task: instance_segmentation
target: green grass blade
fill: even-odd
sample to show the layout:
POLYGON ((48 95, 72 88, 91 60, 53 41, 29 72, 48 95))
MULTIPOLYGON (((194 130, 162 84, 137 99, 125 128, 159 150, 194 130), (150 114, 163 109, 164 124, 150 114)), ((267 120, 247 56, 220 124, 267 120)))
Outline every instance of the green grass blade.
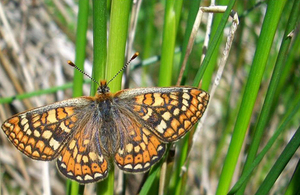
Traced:
MULTIPOLYGON (((299 10, 300 1, 294 1, 293 10, 289 13, 291 13, 290 17, 285 33, 283 37, 282 43, 274 70, 269 86, 264 103, 261 113, 259 117, 258 121, 252 141, 250 145, 249 151, 245 165, 243 170, 247 170, 255 158, 257 152, 260 145, 261 139, 268 121, 268 117, 270 112, 275 93, 282 73, 285 65, 284 61, 291 42, 291 37, 287 35, 294 29, 296 24, 299 10)), ((246 183, 244 185, 237 194, 243 195, 246 187, 246 183)))
MULTIPOLYGON (((93 48, 93 55, 94 57, 93 62, 93 66, 92 77, 97 81, 98 81, 105 78, 105 70, 107 54, 107 46, 106 48, 107 42, 107 0, 101 0, 99 1, 93 0, 93 43, 94 41, 93 48)), ((96 83, 92 83, 91 88, 91 95, 95 94, 97 87, 98 87, 96 83)))
POLYGON ((291 111, 287 112, 286 116, 284 118, 283 122, 280 126, 275 132, 266 145, 262 150, 257 156, 247 170, 244 171, 243 174, 232 188, 228 194, 234 194, 236 193, 238 189, 240 189, 243 183, 250 177, 252 172, 257 166, 261 161, 266 154, 278 138, 281 133, 286 129, 288 124, 290 123, 294 116, 296 116, 297 112, 299 112, 300 108, 300 93, 298 93, 296 99, 296 104, 291 111))
MULTIPOLYGON (((106 79, 110 79, 123 67, 124 63, 126 40, 127 40, 128 24, 130 10, 131 2, 130 0, 126 0, 122 1, 113 0, 111 6, 110 24, 108 44, 107 63, 105 77, 106 75, 106 79)), ((114 193, 114 170, 112 165, 109 172, 108 178, 98 184, 97 187, 98 194, 105 194, 109 195, 114 193)), ((121 83, 122 75, 118 75, 109 85, 112 92, 115 92, 121 89, 121 83)))
MULTIPOLYGON (((86 49, 86 36, 88 24, 89 0, 84 0, 79 2, 78 18, 77 23, 76 45, 76 50, 75 63, 82 71, 84 68, 84 64, 86 49)), ((80 72, 78 70, 74 69, 73 92, 73 97, 75 97, 82 96, 83 92, 82 89, 83 83, 83 79, 84 75, 80 72)), ((68 185, 66 186, 71 185, 70 190, 71 188, 70 194, 74 195, 77 194, 83 194, 84 189, 84 185, 80 185, 76 182, 72 181, 71 184, 66 184, 68 185)), ((71 182, 68 179, 67 183, 71 182)))
MULTIPOLYGON (((110 25, 109 34, 107 60, 106 79, 110 79, 123 67, 124 63, 124 58, 126 42, 127 38, 128 26, 129 16, 131 1, 127 0, 121 1, 113 0, 111 6, 110 25)), ((115 92, 121 89, 121 83, 122 75, 118 75, 109 86, 112 92, 115 92)))
MULTIPOLYGON (((82 70, 84 69, 84 63, 86 51, 86 36, 88 25, 88 19, 89 5, 88 0, 84 0, 79 2, 79 6, 78 17, 77 25, 76 44, 75 64, 82 70)), ((78 70, 74 69, 74 74, 73 97, 83 96, 82 95, 83 92, 82 89, 84 75, 80 72, 78 70)))
POLYGON ((262 184, 259 188, 256 193, 257 194, 261 195, 268 194, 270 190, 281 173, 291 158, 299 147, 300 145, 300 127, 299 127, 294 135, 281 154, 278 159, 273 166, 266 177, 262 184))
POLYGON ((232 178, 236 165, 242 146, 247 130, 250 120, 252 112, 265 68, 274 36, 276 31, 277 25, 279 20, 286 1, 282 1, 270 0, 268 3, 268 7, 266 15, 263 24, 261 34, 259 38, 257 47, 254 58, 245 90, 239 112, 233 132, 227 155, 225 159, 218 186, 216 194, 225 194, 228 192, 232 178))
POLYGON ((300 179, 300 160, 299 160, 295 171, 289 184, 285 193, 285 195, 293 195, 300 192, 299 177, 300 179))
POLYGON ((159 81, 158 86, 170 86, 172 81, 172 75, 174 56, 175 45, 176 35, 176 19, 174 7, 175 1, 173 0, 167 0, 169 1, 165 1, 165 14, 164 18, 163 37, 162 44, 161 61, 159 75, 159 81))

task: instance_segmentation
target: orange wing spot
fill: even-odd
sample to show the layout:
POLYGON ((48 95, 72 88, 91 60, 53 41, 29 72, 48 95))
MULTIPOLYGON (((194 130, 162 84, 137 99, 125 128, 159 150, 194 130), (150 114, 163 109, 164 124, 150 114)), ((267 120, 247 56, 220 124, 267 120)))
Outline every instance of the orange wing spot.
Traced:
POLYGON ((192 125, 190 121, 186 120, 185 122, 184 120, 184 127, 185 129, 189 129, 192 125))
POLYGON ((36 144, 36 146, 35 147, 39 149, 40 152, 42 152, 45 146, 45 143, 43 141, 39 140, 36 144))
POLYGON ((84 153, 82 152, 86 151, 86 147, 85 147, 81 145, 79 147, 79 153, 84 153))
POLYGON ((65 111, 68 115, 69 116, 73 114, 74 114, 74 107, 65 107, 65 111))
POLYGON ((71 154, 68 150, 65 149, 64 153, 63 151, 62 162, 68 162, 71 156, 71 154))
POLYGON ((64 108, 57 108, 56 113, 57 111, 57 119, 60 120, 61 120, 67 117, 68 116, 65 111, 64 108))
POLYGON ((25 148, 26 153, 31 155, 32 151, 32 147, 29 145, 28 144, 25 148))
POLYGON ((182 125, 186 119, 188 119, 186 115, 182 114, 179 116, 179 120, 182 125))
POLYGON ((43 124, 46 124, 47 120, 48 113, 46 111, 44 114, 43 112, 41 119, 40 119, 43 124))
POLYGON ((19 123, 20 119, 19 121, 19 117, 14 117, 10 119, 9 120, 8 122, 12 124, 16 124, 19 123))
POLYGON ((171 100, 170 103, 171 104, 175 106, 178 106, 179 104, 180 103, 176 100, 171 100))
POLYGON ((168 104, 170 103, 170 97, 166 94, 162 94, 162 97, 167 105, 168 104))
POLYGON ((203 113, 205 109, 206 108, 202 105, 204 104, 199 104, 198 107, 198 109, 202 111, 203 113))
POLYGON ((17 137, 18 140, 21 140, 24 134, 21 130, 20 132, 18 132, 16 137, 17 137))
POLYGON ((28 141, 28 136, 24 135, 20 141, 20 142, 25 143, 29 142, 28 141))
POLYGON ((151 161, 150 160, 150 156, 149 151, 144 151, 143 153, 143 157, 144 163, 151 161))
POLYGON ((40 157, 40 153, 36 151, 35 150, 32 154, 33 157, 37 157, 38 159, 40 157))
POLYGON ((144 96, 145 98, 143 102, 144 104, 148 105, 152 105, 153 103, 152 94, 147 94, 144 96))
POLYGON ((129 155, 129 154, 125 157, 124 162, 125 166, 127 164, 133 164, 133 155, 129 155))
POLYGON ((142 140, 140 128, 136 127, 134 133, 135 131, 135 137, 133 139, 134 141, 139 142, 142 140))
POLYGON ((142 139, 142 138, 140 134, 136 136, 132 139, 136 142, 140 142, 142 139))
POLYGON ((77 117, 75 116, 73 116, 70 118, 73 123, 77 121, 77 117))
POLYGON ((189 119, 193 117, 194 115, 194 113, 189 110, 187 110, 186 113, 187 118, 189 118, 189 119))
POLYGON ((85 174, 91 175, 92 173, 90 167, 86 165, 83 165, 82 167, 82 171, 83 175, 87 175, 85 174))
POLYGON ((75 175, 74 173, 75 176, 80 175, 82 175, 82 169, 80 168, 82 168, 80 164, 78 163, 76 163, 75 166, 75 171, 74 169, 75 175))
POLYGON ((14 145, 18 145, 19 144, 19 140, 18 139, 14 139, 13 141, 14 145))
MULTIPOLYGON (((30 144, 33 148, 35 146, 36 142, 37 141, 33 138, 29 138, 28 142, 27 143, 28 146, 30 144)), ((24 137, 25 137, 25 136, 24 135, 24 137)), ((25 142, 24 141, 24 143, 25 143, 25 142)))
MULTIPOLYGON (((101 165, 102 172, 106 172, 104 171, 107 170, 107 161, 104 161, 101 165)), ((101 172, 100 170, 99 172, 101 172)))
POLYGON ((42 152, 48 156, 52 156, 54 153, 54 151, 49 147, 45 147, 44 151, 42 152))
POLYGON ((12 130, 14 133, 18 135, 20 133, 21 129, 19 125, 15 125, 15 126, 12 130))
POLYGON ((178 135, 181 135, 185 133, 185 129, 181 128, 178 130, 178 135))
POLYGON ((134 105, 133 108, 133 110, 137 112, 142 116, 143 116, 143 114, 141 111, 140 113, 141 107, 140 105, 134 105))
POLYGON ((117 154, 115 156, 116 161, 120 164, 123 165, 124 163, 124 159, 121 157, 120 156, 117 152, 117 154))
POLYGON ((171 128, 169 128, 165 131, 164 136, 165 137, 169 137, 173 135, 175 133, 173 129, 171 128))
MULTIPOLYGON (((188 108, 192 111, 190 112, 196 113, 197 109, 198 111, 197 105, 195 105, 191 103, 190 107, 188 108)), ((194 99, 194 98, 193 97, 193 99, 194 99)))
POLYGON ((157 155, 157 151, 155 146, 154 148, 154 146, 150 141, 148 145, 148 150, 151 157, 152 159, 152 157, 157 155))
POLYGON ((167 110, 164 108, 155 108, 155 110, 157 113, 161 113, 167 110))
POLYGON ((68 172, 71 171, 74 175, 74 169, 75 163, 74 158, 70 158, 67 165, 67 170, 68 172))
POLYGON ((22 149, 22 151, 25 147, 26 146, 22 143, 21 142, 18 146, 18 149, 22 149))
POLYGON ((139 154, 135 156, 134 161, 135 164, 142 163, 143 162, 143 158, 142 154, 139 154))
POLYGON ((201 91, 197 89, 191 89, 190 94, 197 96, 201 93, 201 91))
POLYGON ((160 143, 156 137, 154 136, 152 136, 151 135, 150 140, 156 149, 160 144, 160 143))
POLYGON ((199 101, 195 98, 193 97, 191 101, 191 104, 195 106, 197 109, 197 107, 199 103, 199 101))
POLYGON ((195 116, 191 118, 191 121, 193 124, 197 122, 197 116, 196 118, 195 116))
POLYGON ((69 126, 71 122, 70 119, 68 119, 64 121, 65 126, 69 126))
POLYGON ((171 126, 176 132, 177 130, 180 125, 180 123, 174 118, 171 122, 171 126))
POLYGON ((40 120, 41 116, 42 115, 34 114, 32 116, 31 123, 34 123, 40 120))
POLYGON ((136 96, 135 99, 135 103, 139 104, 143 104, 144 95, 138 95, 140 96, 136 96))
MULTIPOLYGON (((102 171, 100 167, 97 163, 93 163, 92 162, 91 167, 93 173, 98 172, 102 173, 102 171)), ((84 170, 86 171, 88 172, 83 172, 91 175, 91 171, 89 167, 87 168, 90 170, 87 171, 88 170, 84 170)))
POLYGON ((16 137, 15 132, 14 134, 13 132, 9 134, 9 139, 12 140, 16 137))
POLYGON ((41 121, 37 121, 33 123, 33 127, 36 129, 37 127, 41 126, 41 121))
POLYGON ((178 100, 178 93, 172 92, 169 96, 170 98, 174 100, 178 100))
POLYGON ((202 114, 199 110, 198 112, 197 110, 196 115, 198 118, 202 117, 202 114))

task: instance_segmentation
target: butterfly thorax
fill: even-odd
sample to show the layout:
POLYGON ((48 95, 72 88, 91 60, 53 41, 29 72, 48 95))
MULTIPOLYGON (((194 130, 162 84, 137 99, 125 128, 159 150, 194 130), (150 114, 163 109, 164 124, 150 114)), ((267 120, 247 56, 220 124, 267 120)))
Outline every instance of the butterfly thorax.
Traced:
POLYGON ((117 150, 119 141, 120 137, 120 132, 117 131, 116 126, 116 121, 114 120, 116 112, 117 111, 115 107, 113 97, 108 87, 107 86, 106 81, 101 81, 99 86, 97 90, 97 93, 95 97, 96 102, 99 115, 98 117, 102 119, 102 124, 99 130, 100 139, 99 139, 101 146, 105 150, 101 152, 105 153, 108 157, 114 155, 117 150))

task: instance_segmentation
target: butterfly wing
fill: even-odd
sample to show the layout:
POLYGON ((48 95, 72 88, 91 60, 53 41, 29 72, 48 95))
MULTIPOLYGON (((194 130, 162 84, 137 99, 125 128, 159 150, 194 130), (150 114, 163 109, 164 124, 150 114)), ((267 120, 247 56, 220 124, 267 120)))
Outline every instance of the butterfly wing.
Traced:
POLYGON ((144 172, 150 169, 150 167, 161 159, 164 154, 165 150, 165 143, 162 143, 150 130, 143 126, 135 119, 133 115, 126 110, 121 108, 119 108, 121 112, 118 115, 118 121, 116 121, 116 127, 120 133, 120 143, 119 148, 115 155, 115 162, 120 169, 127 172, 144 172))
POLYGON ((70 99, 34 109, 17 114, 8 119, 2 124, 2 128, 7 137, 17 149, 29 157, 38 160, 44 160, 46 161, 55 159, 62 149, 70 136, 77 128, 78 124, 82 122, 81 112, 89 106, 93 99, 86 97, 82 97, 80 98, 76 98, 70 99))
POLYGON ((209 99, 209 94, 197 88, 179 87, 171 87, 169 88, 141 88, 119 91, 121 92, 116 93, 114 97, 117 104, 124 107, 139 119, 141 124, 156 135, 164 142, 170 142, 175 141, 185 135, 202 116, 207 106, 209 99))
POLYGON ((94 182, 101 180, 107 177, 108 173, 108 162, 105 158, 101 150, 99 142, 99 127, 102 123, 100 118, 95 119, 90 117, 87 122, 83 124, 80 127, 81 130, 76 133, 71 139, 63 150, 57 160, 57 166, 61 173, 65 176, 82 184, 94 182))

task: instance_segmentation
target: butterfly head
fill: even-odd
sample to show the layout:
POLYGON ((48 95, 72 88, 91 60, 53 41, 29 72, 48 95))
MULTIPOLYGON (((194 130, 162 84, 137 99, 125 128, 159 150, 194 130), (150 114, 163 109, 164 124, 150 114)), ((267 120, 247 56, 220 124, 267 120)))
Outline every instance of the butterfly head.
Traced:
POLYGON ((100 94, 105 94, 110 92, 110 89, 107 85, 107 84, 106 80, 102 80, 101 82, 100 80, 100 84, 97 90, 97 93, 100 94))

